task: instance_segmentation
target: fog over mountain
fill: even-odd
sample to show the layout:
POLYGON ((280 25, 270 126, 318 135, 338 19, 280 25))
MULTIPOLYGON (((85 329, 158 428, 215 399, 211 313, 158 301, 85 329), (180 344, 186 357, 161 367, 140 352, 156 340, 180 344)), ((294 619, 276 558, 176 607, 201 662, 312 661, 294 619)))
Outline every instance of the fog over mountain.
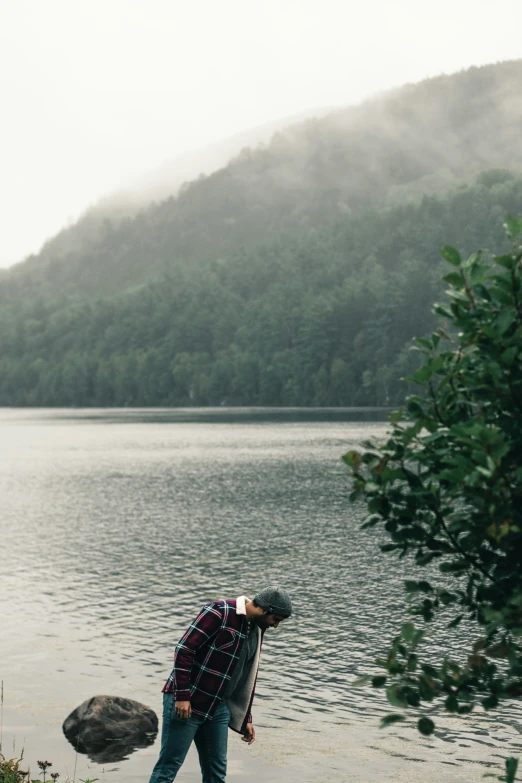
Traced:
POLYGON ((254 149, 269 142, 274 133, 306 119, 323 117, 333 109, 322 108, 303 112, 296 116, 281 118, 257 127, 248 129, 201 149, 190 151, 165 162, 162 166, 144 174, 118 191, 102 198, 88 210, 86 214, 111 217, 130 215, 152 202, 159 202, 176 195, 183 184, 197 179, 202 175, 206 176, 223 167, 233 158, 246 148, 254 149))
POLYGON ((142 210, 136 217, 121 219, 121 209, 101 205, 45 245, 41 254, 12 269, 3 279, 20 282, 23 289, 47 284, 50 271, 54 284, 66 290, 109 292, 122 285, 135 284, 168 268, 173 261, 196 262, 226 254, 282 232, 311 229, 338 216, 353 215, 370 206, 384 208, 446 191, 460 183, 473 181, 482 170, 494 167, 522 171, 522 148, 519 143, 519 131, 522 121, 522 61, 512 61, 439 77, 403 87, 356 106, 330 112, 324 117, 297 122, 275 133, 268 144, 243 149, 229 164, 211 174, 184 185, 178 195, 142 210))
MULTIPOLYGON (((0 213, 4 222, 0 244, 0 266, 8 266, 40 250, 44 242, 77 219, 88 208, 170 159, 278 118, 295 115, 311 107, 355 105, 380 91, 441 74, 521 56, 518 30, 522 15, 518 0, 478 4, 468 0, 441 0, 431 5, 410 0, 357 4, 336 0, 298 0, 252 4, 240 0, 180 2, 135 0, 79 0, 73 3, 63 0, 21 0, 0 5, 0 78, 4 119, 0 157, 0 213)), ((199 175, 189 170, 189 179, 199 175)))
POLYGON ((101 210, 91 213, 47 243, 40 254, 6 271, 0 278, 0 401, 4 404, 222 404, 387 404, 403 394, 399 380, 411 364, 407 341, 430 328, 430 304, 440 294, 438 248, 445 243, 463 244, 465 250, 501 245, 504 214, 522 212, 522 148, 518 140, 522 119, 522 60, 465 70, 403 87, 353 107, 338 110, 279 129, 267 143, 243 149, 224 167, 181 186, 178 194, 126 216, 101 210))

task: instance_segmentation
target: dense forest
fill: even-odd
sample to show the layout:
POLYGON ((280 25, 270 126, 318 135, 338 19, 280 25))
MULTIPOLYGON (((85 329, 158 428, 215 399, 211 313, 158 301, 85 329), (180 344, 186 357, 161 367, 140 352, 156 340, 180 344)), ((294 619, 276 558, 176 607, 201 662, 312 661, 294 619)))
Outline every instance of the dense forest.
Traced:
POLYGON ((504 239, 502 224, 505 214, 522 210, 522 179, 504 170, 484 172, 473 186, 462 186, 447 197, 426 197, 418 204, 366 211, 356 217, 336 218, 319 229, 288 234, 199 264, 172 263, 169 269, 146 283, 96 300, 58 292, 51 298, 43 295, 7 300, 0 309, 0 404, 45 406, 250 405, 389 405, 401 402, 407 387, 400 379, 415 369, 416 353, 409 348, 412 337, 421 336, 432 328, 431 304, 444 293, 439 279, 445 270, 437 250, 445 243, 456 243, 464 250, 502 246, 504 239))
POLYGON ((0 404, 46 406, 219 405, 396 405, 408 389, 402 380, 416 364, 410 341, 431 329, 431 304, 443 294, 439 247, 450 242, 466 250, 502 246, 504 215, 522 212, 522 149, 520 145, 522 61, 513 61, 434 78, 278 132, 267 146, 244 150, 223 169, 184 185, 179 193, 132 216, 94 210, 46 244, 40 253, 0 274, 0 404))

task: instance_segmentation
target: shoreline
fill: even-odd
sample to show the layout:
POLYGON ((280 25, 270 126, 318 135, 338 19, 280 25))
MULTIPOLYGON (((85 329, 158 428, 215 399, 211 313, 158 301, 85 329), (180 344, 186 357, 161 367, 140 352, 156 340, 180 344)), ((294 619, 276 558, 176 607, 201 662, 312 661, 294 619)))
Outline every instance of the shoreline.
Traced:
MULTIPOLYGON (((279 721, 276 726, 265 724, 266 716, 259 714, 256 742, 248 749, 234 732, 229 733, 228 778, 238 783, 345 783, 417 783, 422 778, 423 783, 480 783, 485 772, 501 773, 502 758, 522 752, 518 733, 514 733, 515 747, 503 747, 494 742, 494 723, 488 737, 483 730, 477 731, 472 721, 450 720, 429 740, 419 736, 413 726, 402 731, 379 730, 376 723, 359 722, 356 717, 341 724, 334 724, 320 717, 317 724, 279 721), (444 734, 444 729, 453 729, 453 735, 444 734), (302 736, 303 732, 308 735, 305 744, 302 736), (477 746, 477 732, 481 735, 477 746)), ((24 769, 31 768, 31 776, 36 772, 36 760, 45 758, 52 762, 51 772, 58 772, 62 783, 98 778, 101 783, 144 783, 150 775, 158 754, 160 732, 152 745, 134 752, 124 761, 101 765, 76 752, 63 735, 61 729, 50 716, 30 714, 30 706, 8 707, 4 704, 3 751, 7 759, 18 756, 24 746, 24 769)), ((201 777, 196 750, 193 745, 183 766, 182 780, 188 783, 200 783, 201 777)))

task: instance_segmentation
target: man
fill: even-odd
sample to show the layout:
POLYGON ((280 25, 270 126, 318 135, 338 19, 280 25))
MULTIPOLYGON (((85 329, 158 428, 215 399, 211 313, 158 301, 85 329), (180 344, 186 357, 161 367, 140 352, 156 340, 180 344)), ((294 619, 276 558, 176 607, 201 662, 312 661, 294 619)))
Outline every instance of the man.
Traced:
POLYGON ((220 600, 206 605, 190 626, 175 648, 173 669, 163 689, 163 723, 160 754, 149 783, 173 783, 193 740, 198 751, 203 783, 224 783, 226 774, 228 728, 238 732, 249 745, 256 741, 251 711, 264 632, 271 627, 275 628, 292 613, 292 603, 286 591, 278 587, 269 587, 262 590, 251 600, 243 596, 233 600, 220 600))

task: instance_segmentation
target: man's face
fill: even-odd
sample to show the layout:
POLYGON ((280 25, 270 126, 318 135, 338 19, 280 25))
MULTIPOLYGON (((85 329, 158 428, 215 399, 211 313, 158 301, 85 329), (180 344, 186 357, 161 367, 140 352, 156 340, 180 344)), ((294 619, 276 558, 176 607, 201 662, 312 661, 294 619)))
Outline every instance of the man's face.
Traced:
POLYGON ((263 630, 267 630, 269 628, 277 628, 280 622, 282 622, 285 618, 280 615, 272 613, 266 613, 262 615, 257 617, 256 620, 257 625, 263 630))

